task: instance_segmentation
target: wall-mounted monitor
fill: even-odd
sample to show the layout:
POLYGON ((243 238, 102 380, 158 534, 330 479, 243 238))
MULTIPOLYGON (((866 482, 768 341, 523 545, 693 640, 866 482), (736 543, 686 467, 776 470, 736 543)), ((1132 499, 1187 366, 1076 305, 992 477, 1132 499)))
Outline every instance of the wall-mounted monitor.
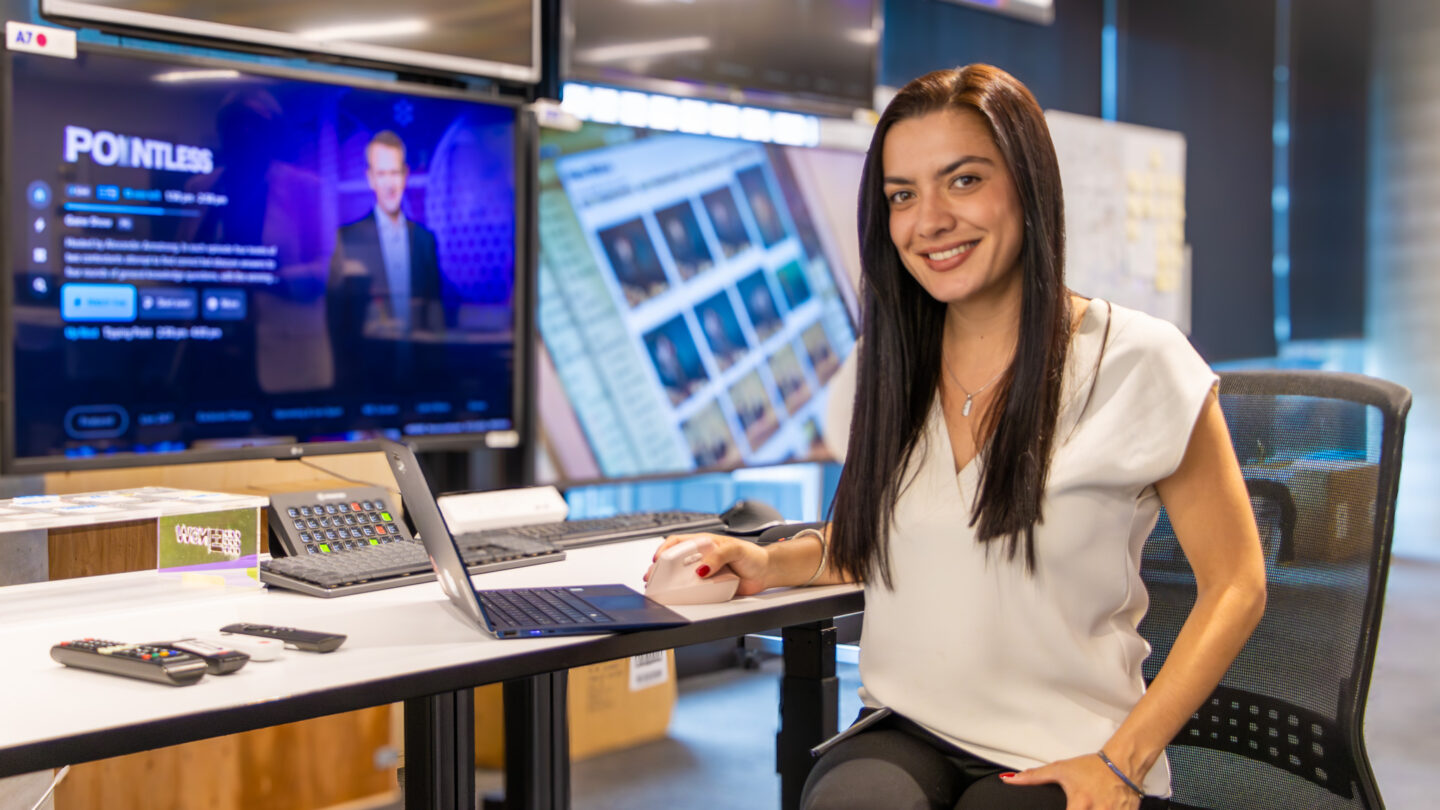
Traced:
POLYGON ((73 60, 9 53, 4 121, 5 269, 3 458, 8 471, 184 460, 237 447, 389 436, 435 445, 506 439, 516 427, 522 376, 527 285, 517 281, 525 250, 518 107, 510 103, 398 84, 337 84, 312 74, 267 72, 214 62, 172 61, 91 49, 73 60))
POLYGON ((342 60, 452 74, 475 75, 521 83, 536 83, 540 73, 540 0, 411 0, 402 4, 383 0, 306 0, 292 3, 281 0, 40 0, 41 13, 49 19, 116 32, 133 32, 189 41, 318 55, 342 60))
POLYGON ((863 154, 768 144, 588 123, 578 132, 542 133, 539 208, 540 261, 538 325, 544 343, 539 363, 540 428, 554 478, 571 482, 821 459, 829 383, 857 340, 854 280, 859 271, 854 216, 863 154))
POLYGON ((569 0, 566 30, 566 78, 601 84, 636 86, 680 96, 697 95, 848 116, 854 109, 871 109, 879 64, 880 21, 877 0, 695 0, 691 2, 656 2, 652 0, 569 0))

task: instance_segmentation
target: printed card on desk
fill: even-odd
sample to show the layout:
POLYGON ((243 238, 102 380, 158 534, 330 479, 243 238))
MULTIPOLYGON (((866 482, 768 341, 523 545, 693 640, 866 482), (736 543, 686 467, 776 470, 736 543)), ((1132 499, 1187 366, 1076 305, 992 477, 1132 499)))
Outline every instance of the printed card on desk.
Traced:
POLYGON ((179 577, 204 584, 259 587, 258 558, 261 530, 264 525, 258 505, 237 508, 198 511, 187 514, 162 515, 158 520, 158 569, 162 575, 179 577))

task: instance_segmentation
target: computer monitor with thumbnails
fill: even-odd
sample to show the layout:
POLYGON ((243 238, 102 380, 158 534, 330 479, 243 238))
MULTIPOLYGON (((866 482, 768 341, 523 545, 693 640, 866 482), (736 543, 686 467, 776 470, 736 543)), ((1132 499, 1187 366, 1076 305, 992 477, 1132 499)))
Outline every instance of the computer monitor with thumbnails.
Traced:
POLYGON ((854 346, 857 334, 855 204, 863 155, 852 152, 776 145, 614 125, 587 124, 578 132, 546 131, 540 138, 538 328, 544 344, 539 355, 538 404, 546 465, 557 481, 578 482, 714 470, 829 458, 822 443, 830 382, 854 346))

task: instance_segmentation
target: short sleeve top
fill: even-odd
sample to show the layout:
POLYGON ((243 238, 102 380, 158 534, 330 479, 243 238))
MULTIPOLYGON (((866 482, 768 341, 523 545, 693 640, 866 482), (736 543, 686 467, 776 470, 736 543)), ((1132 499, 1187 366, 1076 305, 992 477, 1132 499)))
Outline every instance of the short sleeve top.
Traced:
MULTIPOLYGON (((1090 303, 1073 338, 1066 367, 1053 457, 1035 536, 1036 568, 1027 572, 1022 553, 1009 560, 1001 542, 979 544, 969 523, 979 480, 978 460, 957 473, 938 395, 896 507, 890 540, 893 590, 879 581, 867 584, 860 668, 865 703, 889 706, 972 753, 1007 767, 1023 769, 1100 750, 1144 693, 1141 665, 1150 648, 1136 630, 1149 602, 1138 571, 1143 543, 1157 521, 1160 504, 1154 484, 1177 470, 1215 375, 1174 325, 1136 311, 1095 300, 1090 303)), ((1169 796, 1169 769, 1163 756, 1144 778, 1146 793, 1169 796)))

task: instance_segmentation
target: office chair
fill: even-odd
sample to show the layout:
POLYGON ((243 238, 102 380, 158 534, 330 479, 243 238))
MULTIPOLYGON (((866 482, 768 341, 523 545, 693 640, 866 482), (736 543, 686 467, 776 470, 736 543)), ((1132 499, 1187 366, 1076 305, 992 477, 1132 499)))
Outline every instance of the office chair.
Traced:
MULTIPOLYGON (((1404 428, 1411 400, 1409 390, 1395 384, 1358 375, 1307 371, 1222 373, 1219 396, 1255 510, 1266 558, 1268 599, 1265 616, 1221 684, 1168 747, 1175 810, 1319 810, 1384 807, 1364 748, 1363 715, 1374 661, 1390 555, 1404 428)), ((1141 569, 1150 597, 1149 612, 1139 628, 1154 650, 1144 667, 1147 681, 1157 674, 1195 598, 1195 582, 1163 515, 1146 546, 1141 569)))

